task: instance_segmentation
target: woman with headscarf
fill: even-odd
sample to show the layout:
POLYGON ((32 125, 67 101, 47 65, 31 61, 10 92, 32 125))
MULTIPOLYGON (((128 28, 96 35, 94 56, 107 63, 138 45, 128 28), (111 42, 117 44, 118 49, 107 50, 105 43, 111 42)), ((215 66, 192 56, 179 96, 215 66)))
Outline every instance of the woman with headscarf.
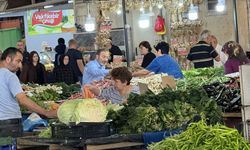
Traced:
POLYGON ((225 43, 222 49, 222 53, 223 51, 227 56, 228 54, 228 58, 225 64, 224 65, 225 74, 231 74, 229 73, 239 72, 239 67, 240 65, 249 64, 250 62, 241 46, 237 42, 233 41, 228 41, 230 42, 225 43))
POLYGON ((40 59, 39 55, 36 51, 32 51, 29 56, 29 62, 28 64, 24 64, 22 71, 20 75, 20 80, 21 82, 27 84, 25 83, 30 83, 45 84, 47 81, 47 79, 45 67, 41 62, 40 64, 40 59))
POLYGON ((60 60, 59 60, 61 55, 63 55, 64 54, 66 49, 65 40, 63 38, 59 38, 58 40, 58 44, 55 48, 56 53, 55 58, 55 64, 54 62, 55 66, 59 66, 60 64, 60 60))
POLYGON ((74 80, 73 72, 69 65, 69 59, 70 59, 68 55, 61 55, 60 60, 59 58, 60 62, 60 65, 55 67, 54 71, 55 81, 58 82, 65 82, 67 84, 71 84, 75 83, 74 80))

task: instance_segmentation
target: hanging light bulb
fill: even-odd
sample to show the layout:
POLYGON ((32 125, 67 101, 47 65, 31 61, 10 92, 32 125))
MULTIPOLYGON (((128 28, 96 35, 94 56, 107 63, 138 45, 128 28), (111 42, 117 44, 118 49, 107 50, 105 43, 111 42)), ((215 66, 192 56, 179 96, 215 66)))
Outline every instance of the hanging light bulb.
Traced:
POLYGON ((144 13, 144 7, 142 7, 144 6, 140 7, 139 11, 140 9, 140 12, 144 13))
POLYGON ((160 3, 156 6, 160 9, 164 8, 163 7, 163 4, 161 3, 160 3))
POLYGON ((118 6, 118 8, 116 12, 119 16, 122 12, 122 9, 121 11, 122 7, 120 3, 118 6))
POLYGON ((184 5, 183 0, 179 0, 178 6, 181 7, 185 6, 184 5))
POLYGON ((89 3, 88 6, 88 16, 86 17, 86 21, 84 27, 85 25, 85 29, 87 32, 91 32, 95 30, 95 18, 93 17, 91 17, 90 12, 89 3))
POLYGON ((154 16, 156 14, 154 14, 152 5, 150 5, 149 10, 148 16, 149 15, 150 16, 154 16))
POLYGON ((198 19, 198 6, 194 6, 192 3, 191 5, 188 12, 188 16, 189 20, 194 20, 198 19))
POLYGON ((149 15, 145 14, 141 14, 139 18, 139 22, 137 23, 139 23, 139 27, 144 29, 149 27, 150 24, 149 15))
POLYGON ((216 6, 216 11, 221 12, 223 12, 225 9, 225 0, 218 0, 218 2, 216 6))

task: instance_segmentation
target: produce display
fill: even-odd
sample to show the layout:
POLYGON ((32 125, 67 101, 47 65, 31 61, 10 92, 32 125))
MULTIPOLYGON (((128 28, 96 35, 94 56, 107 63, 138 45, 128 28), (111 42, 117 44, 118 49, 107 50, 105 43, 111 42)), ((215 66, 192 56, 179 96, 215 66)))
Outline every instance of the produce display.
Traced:
POLYGON ((95 99, 78 99, 74 100, 70 100, 63 103, 59 108, 57 112, 58 117, 59 121, 63 123, 68 124, 71 122, 78 124, 78 123, 83 122, 103 122, 107 119, 106 118, 108 112, 105 106, 99 100, 95 99))
POLYGON ((206 91, 209 97, 210 97, 216 100, 217 104, 222 107, 223 112, 240 112, 241 110, 241 96, 240 89, 238 88, 233 87, 223 83, 218 82, 213 84, 204 86, 204 88, 206 91))
POLYGON ((177 87, 178 89, 182 89, 184 90, 191 87, 199 87, 204 88, 208 96, 216 101, 219 106, 221 107, 223 112, 240 112, 241 108, 241 100, 240 89, 238 85, 237 80, 230 78, 224 76, 224 72, 223 68, 203 68, 201 69, 195 69, 187 71, 184 71, 185 79, 179 80, 177 83, 177 87))
POLYGON ((219 124, 213 125, 215 126, 207 125, 206 125, 205 121, 199 121, 201 122, 191 124, 187 129, 187 130, 180 134, 172 137, 167 138, 159 143, 155 143, 149 146, 148 149, 151 150, 250 150, 250 146, 248 142, 242 137, 236 129, 229 128, 219 124))
POLYGON ((138 78, 132 78, 131 83, 131 85, 136 86, 138 86, 138 83, 143 83, 148 85, 148 89, 152 91, 155 94, 159 94, 162 90, 165 87, 162 87, 162 78, 163 76, 167 76, 167 74, 154 74, 156 75, 151 75, 146 77, 138 78))
POLYGON ((51 127, 49 127, 41 131, 38 135, 39 138, 51 138, 52 136, 52 134, 51 127))
POLYGON ((176 128, 180 128, 184 124, 194 117, 194 115, 199 114, 204 114, 210 124, 215 124, 221 122, 221 118, 222 114, 221 110, 213 99, 210 99, 202 88, 196 88, 194 87, 189 89, 183 90, 175 90, 167 88, 157 95, 151 92, 150 91, 146 93, 141 95, 135 94, 131 94, 128 100, 128 104, 124 106, 124 108, 116 112, 110 111, 108 115, 108 119, 112 119, 117 132, 122 133, 140 133, 150 131, 157 131, 176 128))

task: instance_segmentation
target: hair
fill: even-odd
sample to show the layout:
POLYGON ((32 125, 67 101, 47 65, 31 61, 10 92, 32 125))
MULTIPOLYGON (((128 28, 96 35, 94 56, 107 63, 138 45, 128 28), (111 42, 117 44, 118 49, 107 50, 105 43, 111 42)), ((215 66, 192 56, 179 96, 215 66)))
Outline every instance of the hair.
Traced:
POLYGON ((29 60, 32 65, 33 59, 33 57, 36 53, 38 56, 38 64, 40 62, 40 58, 39 54, 35 51, 31 51, 33 52, 30 52, 29 56, 29 60))
POLYGON ((211 31, 207 30, 203 30, 200 35, 200 40, 203 41, 208 37, 211 35, 211 31))
POLYGON ((65 44, 65 42, 64 38, 59 38, 58 40, 58 44, 65 44))
POLYGON ((147 41, 142 41, 141 43, 140 41, 139 47, 142 46, 148 49, 149 52, 153 51, 152 50, 150 43, 147 41))
POLYGON ((119 68, 114 68, 111 72, 111 76, 113 79, 117 79, 121 81, 123 83, 125 83, 127 80, 127 85, 130 85, 130 82, 132 78, 132 74, 128 69, 127 67, 117 67, 119 68))
POLYGON ((75 39, 71 39, 70 41, 69 39, 68 45, 70 46, 75 44, 76 46, 77 42, 75 39))
POLYGON ((97 49, 96 55, 99 55, 103 52, 109 52, 109 50, 105 49, 99 49, 98 51, 97 49))
POLYGON ((17 43, 22 42, 24 45, 24 41, 22 40, 18 40, 17 43))
POLYGON ((156 51, 162 50, 161 51, 161 53, 164 54, 169 54, 169 44, 165 42, 162 42, 158 43, 155 47, 156 51))
POLYGON ((18 53, 22 54, 22 52, 18 49, 14 47, 10 47, 8 48, 2 53, 1 60, 6 60, 7 57, 10 57, 12 60, 16 55, 18 53))
POLYGON ((222 50, 223 52, 228 54, 228 59, 236 59, 240 61, 240 65, 246 64, 248 61, 248 59, 243 49, 240 44, 234 41, 228 41, 230 42, 226 42, 223 46, 222 50))

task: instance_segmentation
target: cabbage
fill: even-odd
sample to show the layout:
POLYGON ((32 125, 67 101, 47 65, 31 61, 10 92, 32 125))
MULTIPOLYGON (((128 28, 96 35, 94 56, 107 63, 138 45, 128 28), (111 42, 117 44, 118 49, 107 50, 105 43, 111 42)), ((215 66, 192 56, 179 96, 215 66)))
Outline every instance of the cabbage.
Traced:
POLYGON ((77 105, 80 101, 83 101, 80 99, 78 100, 70 100, 65 102, 61 105, 60 106, 57 112, 58 119, 63 123, 68 124, 70 123, 68 122, 74 122, 74 119, 73 121, 72 117, 74 113, 74 111, 77 105))
POLYGON ((58 118, 62 123, 69 124, 69 122, 74 122, 77 124, 81 122, 103 122, 107 119, 106 118, 108 112, 106 108, 99 100, 95 99, 78 99, 76 100, 71 100, 63 103, 59 108, 58 113, 57 111, 58 117, 58 118))
POLYGON ((106 108, 99 100, 93 99, 84 99, 82 102, 78 103, 78 104, 75 110, 74 115, 73 117, 76 123, 77 124, 81 122, 103 122, 107 119, 106 118, 108 112, 106 108))

